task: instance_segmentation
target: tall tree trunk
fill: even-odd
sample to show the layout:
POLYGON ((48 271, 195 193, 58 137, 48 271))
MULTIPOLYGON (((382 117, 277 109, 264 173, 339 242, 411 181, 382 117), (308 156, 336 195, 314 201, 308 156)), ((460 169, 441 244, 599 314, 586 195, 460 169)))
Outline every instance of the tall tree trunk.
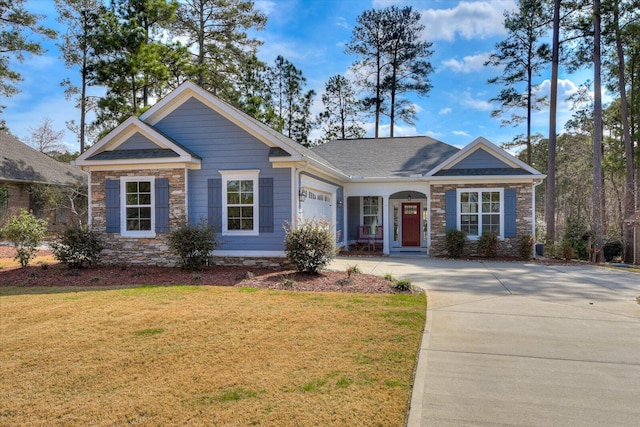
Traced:
POLYGON ((603 135, 602 112, 602 94, 601 71, 601 15, 600 0, 593 0, 594 36, 594 47, 593 51, 594 71, 594 122, 593 145, 593 191, 592 198, 593 220, 593 240, 594 244, 593 251, 592 262, 599 262, 601 258, 601 253, 603 233, 602 192, 602 145, 603 135))
POLYGON ((531 142, 531 125, 532 103, 532 69, 529 67, 527 71, 527 108, 527 125, 526 148, 527 164, 531 166, 531 153, 532 149, 531 142))
MULTIPOLYGON (((625 151, 626 169, 626 187, 624 209, 624 218, 626 219, 633 215, 635 208, 635 201, 633 151, 629 122, 628 102, 626 93, 625 70, 625 61, 620 29, 619 14, 619 5, 620 1, 616 0, 616 3, 613 8, 614 27, 618 64, 618 82, 621 106, 621 121, 623 129, 623 134, 625 151)), ((623 225, 623 232, 625 247, 624 256, 625 262, 632 262, 633 254, 633 228, 629 225, 623 225)))
POLYGON ((554 0, 553 32, 552 61, 552 71, 550 101, 549 136, 548 141, 548 158, 545 209, 545 217, 547 229, 546 242, 548 246, 555 244, 555 225, 556 221, 555 214, 556 152, 557 135, 556 133, 557 111, 557 92, 559 60, 559 28, 560 0, 554 0))

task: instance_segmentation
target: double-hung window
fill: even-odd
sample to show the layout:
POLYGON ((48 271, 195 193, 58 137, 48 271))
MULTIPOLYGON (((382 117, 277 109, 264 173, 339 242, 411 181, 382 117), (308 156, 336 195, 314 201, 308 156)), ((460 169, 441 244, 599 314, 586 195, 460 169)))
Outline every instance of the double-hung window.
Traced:
POLYGON ((154 177, 124 177, 122 180, 122 207, 123 211, 121 229, 123 235, 127 236, 142 237, 146 237, 155 235, 154 183, 154 177))
POLYGON ((503 189, 458 189, 458 201, 459 205, 458 214, 458 228, 466 233, 469 238, 477 238, 485 231, 497 234, 500 238, 503 236, 503 189))
POLYGON ((362 225, 366 226, 370 226, 375 223, 377 225, 381 225, 381 221, 379 217, 380 209, 380 202, 379 197, 375 196, 366 196, 362 198, 362 225))
POLYGON ((220 171, 222 178, 223 204, 222 217, 222 233, 228 235, 258 235, 259 230, 258 217, 258 195, 259 171, 220 171))

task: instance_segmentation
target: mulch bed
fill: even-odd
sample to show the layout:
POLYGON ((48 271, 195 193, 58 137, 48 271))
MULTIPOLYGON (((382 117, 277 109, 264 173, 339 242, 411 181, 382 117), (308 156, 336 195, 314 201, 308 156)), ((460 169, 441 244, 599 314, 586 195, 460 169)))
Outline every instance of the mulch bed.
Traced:
MULTIPOLYGON (((61 264, 33 264, 24 269, 18 268, 9 268, 0 270, 0 286, 41 286, 45 287, 74 286, 80 287, 162 285, 180 284, 185 285, 206 285, 229 286, 300 291, 378 293, 394 293, 387 280, 376 276, 364 274, 352 274, 348 280, 346 272, 325 271, 317 275, 301 274, 293 270, 279 270, 244 267, 210 267, 197 271, 183 270, 179 268, 126 266, 100 266, 84 269, 70 269, 61 264)), ((0 258, 13 258, 15 252, 13 248, 8 246, 0 246, 0 258)), ((38 256, 51 255, 46 251, 39 251, 38 256)))

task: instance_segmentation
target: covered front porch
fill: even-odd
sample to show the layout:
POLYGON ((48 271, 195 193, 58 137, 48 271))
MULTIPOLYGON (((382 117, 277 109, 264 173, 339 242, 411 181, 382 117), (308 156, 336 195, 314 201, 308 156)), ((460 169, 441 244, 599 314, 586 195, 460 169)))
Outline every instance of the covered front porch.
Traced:
POLYGON ((405 184, 401 188, 388 185, 364 186, 345 189, 346 206, 345 215, 346 230, 344 238, 344 249, 349 250, 362 250, 372 252, 381 252, 386 255, 397 253, 428 253, 430 241, 429 187, 423 182, 410 187, 405 184))

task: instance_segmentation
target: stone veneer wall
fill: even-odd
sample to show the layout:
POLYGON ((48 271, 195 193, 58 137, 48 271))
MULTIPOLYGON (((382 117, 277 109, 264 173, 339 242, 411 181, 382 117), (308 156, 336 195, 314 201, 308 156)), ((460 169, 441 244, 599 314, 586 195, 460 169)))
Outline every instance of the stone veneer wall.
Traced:
MULTIPOLYGON (((461 188, 493 188, 516 189, 516 237, 502 240, 499 246, 499 256, 517 256, 519 240, 522 236, 531 234, 532 230, 532 184, 492 184, 488 185, 468 184, 463 185, 451 184, 436 184, 431 186, 431 240, 430 255, 435 256, 446 255, 445 243, 446 231, 445 206, 445 197, 446 191, 461 188)), ((465 249, 466 255, 477 255, 476 241, 468 240, 465 249)))
POLYGON ((118 233, 106 233, 106 179, 119 179, 124 176, 152 176, 156 178, 168 178, 169 184, 170 228, 174 228, 185 216, 185 169, 145 169, 143 170, 107 171, 92 171, 91 176, 91 199, 92 229, 100 233, 104 240, 106 248, 101 255, 101 262, 105 264, 132 265, 176 266, 177 257, 170 251, 166 239, 168 233, 157 233, 155 238, 135 238, 123 237, 118 233))
MULTIPOLYGON (((123 176, 153 176, 157 178, 165 178, 169 179, 170 228, 174 229, 185 216, 185 169, 151 169, 149 170, 103 171, 94 171, 91 175, 91 183, 92 229, 100 233, 105 242, 106 247, 101 256, 101 263, 112 265, 142 265, 174 267, 177 263, 178 259, 169 249, 167 242, 167 233, 156 233, 156 238, 135 238, 123 237, 118 233, 106 233, 106 211, 105 192, 107 179, 118 179, 123 176)), ((290 266, 286 258, 224 257, 212 257, 210 265, 231 265, 251 267, 277 268, 290 266)))

